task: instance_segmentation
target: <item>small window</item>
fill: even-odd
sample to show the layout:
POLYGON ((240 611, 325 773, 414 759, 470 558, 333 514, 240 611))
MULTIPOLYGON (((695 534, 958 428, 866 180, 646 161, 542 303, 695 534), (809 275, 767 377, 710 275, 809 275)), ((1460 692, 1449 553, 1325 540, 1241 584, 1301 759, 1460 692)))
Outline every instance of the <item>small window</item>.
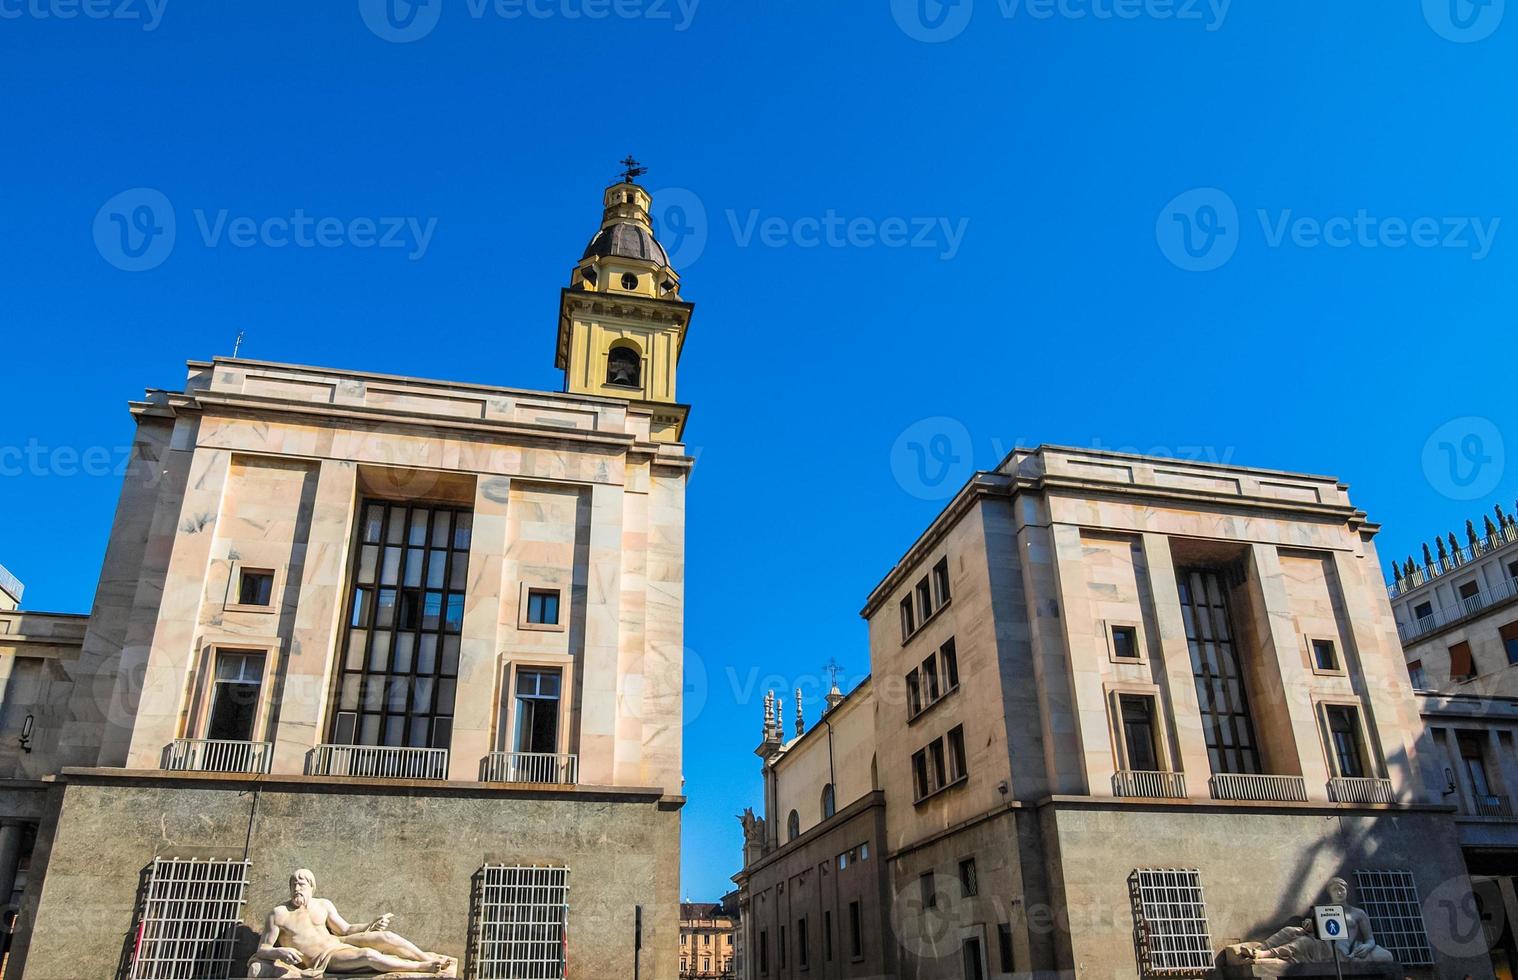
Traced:
POLYGON ((1010 923, 998 923, 998 940, 1000 960, 1000 972, 1010 974, 1015 972, 1015 962, 1013 953, 1012 930, 1010 923))
POLYGON ((1470 646, 1467 641, 1461 641, 1449 646, 1450 668, 1450 676, 1452 680, 1465 680, 1473 678, 1476 674, 1470 646))
POLYGON ((957 661, 957 653, 954 639, 950 637, 940 649, 940 656, 943 668, 946 692, 956 689, 959 685, 959 675, 957 661))
POLYGON ((963 730, 961 726, 951 730, 947 736, 949 763, 949 782, 955 782, 967 776, 963 730))
POLYGON ((800 834, 799 812, 792 810, 787 819, 787 825, 788 841, 795 840, 800 834))
POLYGON ((911 597, 909 596, 901 601, 900 606, 902 633, 903 642, 915 632, 915 621, 911 597))
POLYGON ((1507 573, 1510 580, 1518 580, 1518 560, 1510 561, 1507 566, 1507 573))
POLYGON ((931 789, 928 774, 926 749, 916 752, 912 758, 914 785, 916 797, 919 801, 929 795, 931 789))
POLYGON ((916 586, 916 591, 919 619, 924 622, 933 614, 934 609, 930 586, 928 578, 924 578, 916 586))
POLYGON ((1328 639, 1312 639, 1311 643, 1314 668, 1319 671, 1336 671, 1340 669, 1335 645, 1333 641, 1328 639))
POLYGON ((758 951, 759 963, 761 975, 769 975, 769 959, 768 955, 769 949, 767 930, 760 930, 759 934, 758 951))
POLYGON ((261 606, 266 607, 271 605, 274 575, 272 570, 241 569, 239 577, 238 604, 246 606, 261 606))
POLYGON ((937 604, 941 606, 949 601, 951 597, 949 578, 949 570, 947 558, 943 558, 935 565, 933 571, 933 577, 937 604))
POLYGON ((1421 659, 1408 662, 1407 667, 1411 684, 1415 691, 1423 691, 1428 689, 1428 682, 1421 659))
POLYGON ((1112 626, 1112 632, 1113 654, 1115 658, 1126 660, 1140 660, 1137 630, 1136 626, 1112 626))
POLYGON ((778 933, 777 956, 777 961, 779 968, 783 971, 787 965, 787 957, 786 926, 780 925, 778 933))
POLYGON ((835 815, 836 810, 835 793, 834 786, 830 783, 824 786, 822 793, 821 804, 822 816, 824 820, 828 819, 835 815))
POLYGON ((1431 602, 1423 602, 1415 606, 1413 614, 1415 619, 1420 622, 1433 617, 1433 608, 1431 602))
POLYGON ((528 610, 527 619, 528 623, 555 625, 559 624, 559 614, 560 594, 558 590, 529 589, 528 594, 528 610))
POLYGON ((921 674, 925 690, 925 702, 930 705, 938 701, 941 696, 936 654, 931 654, 922 662, 921 674))
POLYGON ((973 857, 959 861, 959 877, 962 897, 973 897, 978 895, 978 886, 976 862, 973 857))
POLYGON ((637 351, 631 347, 621 346, 612 348, 608 355, 608 363, 606 383, 610 385, 636 388, 641 387, 641 360, 637 351))
POLYGON ((1357 711, 1353 707, 1341 705, 1329 705, 1325 708, 1337 776, 1352 778, 1362 778, 1366 775, 1361 746, 1357 711))
POLYGON ((1458 594, 1465 612, 1473 612, 1483 605, 1480 591, 1479 582, 1473 580, 1461 584, 1458 588, 1458 594))
POLYGON ((854 901, 849 903, 850 939, 850 954, 852 959, 859 959, 863 957, 862 934, 862 918, 860 902, 854 901))
POLYGON ((1513 622, 1500 627, 1499 632, 1507 657, 1509 664, 1518 663, 1518 622, 1513 622))
POLYGON ((927 871, 920 876, 920 890, 922 906, 925 909, 937 907, 937 896, 934 871, 927 871))

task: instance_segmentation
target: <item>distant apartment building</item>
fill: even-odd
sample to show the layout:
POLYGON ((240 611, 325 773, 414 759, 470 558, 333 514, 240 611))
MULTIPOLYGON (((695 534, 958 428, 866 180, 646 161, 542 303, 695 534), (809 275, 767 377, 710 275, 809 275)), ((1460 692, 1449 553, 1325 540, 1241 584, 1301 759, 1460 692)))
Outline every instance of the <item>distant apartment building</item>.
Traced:
POLYGON ((738 926, 738 912, 735 901, 725 900, 719 903, 680 903, 680 920, 679 974, 682 980, 732 980, 737 976, 738 962, 737 936, 738 926))
POLYGON ((873 977, 956 980, 1035 975, 1102 977, 1209 975, 1225 946, 1266 937, 1320 901, 1328 879, 1341 876, 1406 976, 1492 977, 1487 951, 1465 942, 1472 899, 1452 810, 1438 789, 1444 758, 1420 721, 1373 541, 1378 530, 1335 478, 1046 446, 1012 453, 995 471, 975 475, 866 598, 871 677, 845 697, 832 697, 817 723, 786 732, 781 701, 769 698, 759 752, 764 776, 763 816, 745 815, 745 864, 740 883, 747 980, 824 980, 873 977), (1427 918, 1420 895, 1448 903, 1427 918))

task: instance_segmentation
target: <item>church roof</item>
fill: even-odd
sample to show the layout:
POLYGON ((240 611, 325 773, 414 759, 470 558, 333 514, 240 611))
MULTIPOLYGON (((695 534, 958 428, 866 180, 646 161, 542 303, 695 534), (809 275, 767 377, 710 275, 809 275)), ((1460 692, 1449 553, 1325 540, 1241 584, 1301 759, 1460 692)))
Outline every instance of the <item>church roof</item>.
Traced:
POLYGON ((627 257, 651 261, 661 265, 669 265, 665 251, 652 234, 632 222, 617 222, 603 227, 587 246, 582 258, 613 256, 627 257))

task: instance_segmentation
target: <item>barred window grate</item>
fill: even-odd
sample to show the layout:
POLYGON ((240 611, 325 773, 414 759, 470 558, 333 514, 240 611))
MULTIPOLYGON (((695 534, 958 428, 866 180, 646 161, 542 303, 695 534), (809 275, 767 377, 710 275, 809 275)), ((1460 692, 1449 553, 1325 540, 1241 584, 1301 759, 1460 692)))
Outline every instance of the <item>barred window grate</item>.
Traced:
POLYGON ((223 980, 230 976, 234 942, 242 920, 250 863, 245 861, 157 858, 150 869, 141 917, 138 923, 131 980, 223 980))
POLYGON ((1146 976, 1196 975, 1212 970, 1214 962, 1203 892, 1198 870, 1136 869, 1129 880, 1138 927, 1138 941, 1146 976))
POLYGON ((475 911, 477 926, 475 976, 482 980, 564 980, 568 953, 568 867, 528 867, 486 864, 482 870, 475 911))
POLYGON ((1417 886, 1411 872, 1404 870, 1356 870, 1355 875, 1357 904, 1365 911, 1370 919, 1376 942, 1396 956, 1400 964, 1405 967, 1434 965, 1417 886))

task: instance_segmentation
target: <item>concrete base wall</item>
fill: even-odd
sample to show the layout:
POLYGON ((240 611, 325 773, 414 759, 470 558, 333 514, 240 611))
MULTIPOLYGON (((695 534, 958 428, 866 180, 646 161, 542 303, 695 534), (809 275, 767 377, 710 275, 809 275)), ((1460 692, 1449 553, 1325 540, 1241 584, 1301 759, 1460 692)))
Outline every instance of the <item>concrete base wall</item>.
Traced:
POLYGON ((241 954, 247 955, 268 911, 288 897, 287 876, 299 866, 315 871, 318 895, 329 899, 353 923, 394 912, 393 929, 427 949, 467 959, 473 878, 486 861, 569 866, 569 975, 576 980, 634 976, 635 906, 643 906, 642 978, 675 980, 678 964, 679 802, 633 791, 513 792, 466 785, 303 784, 292 780, 170 778, 145 774, 73 776, 53 793, 53 814, 43 827, 36 855, 47 869, 27 891, 18 945, 6 980, 72 980, 119 977, 128 961, 144 870, 156 856, 241 858, 245 845, 252 868, 241 954))

